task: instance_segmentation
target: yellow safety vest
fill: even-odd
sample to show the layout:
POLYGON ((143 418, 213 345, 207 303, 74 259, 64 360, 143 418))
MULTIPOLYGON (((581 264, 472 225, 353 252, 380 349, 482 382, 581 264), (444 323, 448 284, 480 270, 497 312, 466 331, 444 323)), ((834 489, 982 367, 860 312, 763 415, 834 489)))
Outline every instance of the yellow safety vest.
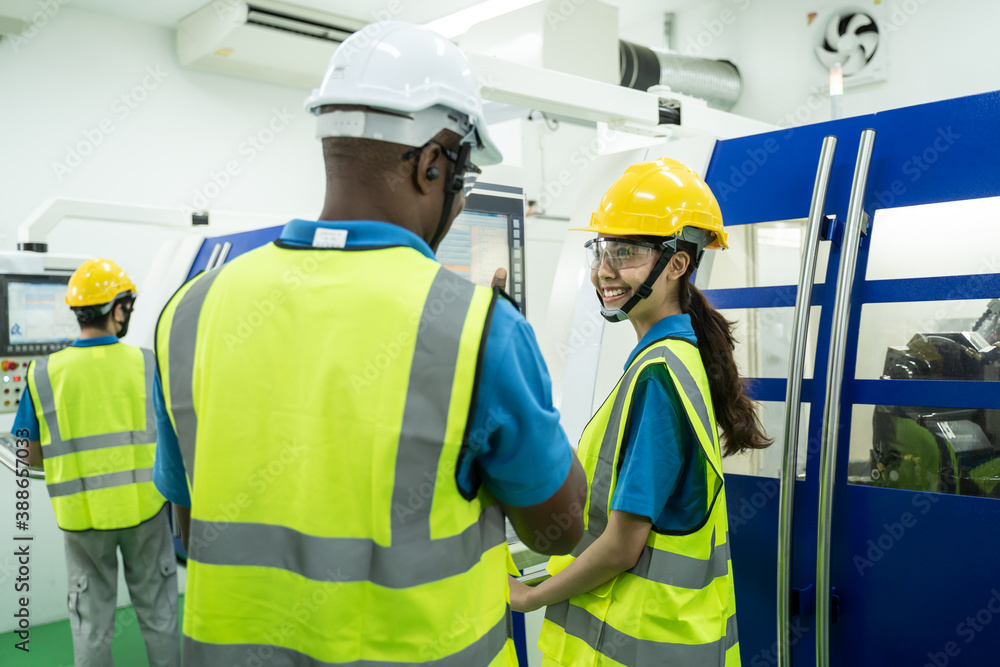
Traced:
POLYGON ((740 665, 727 517, 719 441, 707 378, 697 347, 683 339, 667 339, 656 342, 639 353, 582 434, 579 452, 588 480, 588 497, 585 513, 586 534, 571 556, 551 558, 548 569, 553 575, 565 568, 602 534, 608 524, 610 503, 615 490, 622 447, 627 439, 629 409, 641 371, 653 364, 665 364, 676 387, 691 426, 706 456, 708 479, 704 522, 687 533, 663 533, 652 530, 637 564, 596 589, 547 608, 539 643, 548 665, 619 667, 677 666, 732 667, 740 665))
POLYGON ((46 483, 59 527, 69 531, 124 529, 135 526, 155 516, 166 502, 152 482, 152 471, 157 437, 152 395, 155 360, 152 352, 120 343, 87 347, 68 347, 32 363, 27 373, 28 387, 39 424, 46 483))
POLYGON ((177 433, 193 502, 183 634, 186 665, 268 664, 425 665, 464 667, 517 664, 511 634, 502 510, 484 489, 464 498, 457 484, 457 467, 468 433, 482 350, 495 298, 492 291, 469 283, 413 249, 401 247, 362 250, 288 249, 271 243, 186 283, 166 307, 157 328, 157 347, 166 403, 177 433))

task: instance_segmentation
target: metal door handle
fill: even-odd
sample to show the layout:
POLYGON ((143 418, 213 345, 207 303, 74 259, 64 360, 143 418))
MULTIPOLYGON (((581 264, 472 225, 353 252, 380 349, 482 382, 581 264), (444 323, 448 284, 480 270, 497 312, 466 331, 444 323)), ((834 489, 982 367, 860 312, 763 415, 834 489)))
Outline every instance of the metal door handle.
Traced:
POLYGON ((852 186, 836 287, 827 379, 820 464, 820 487, 817 540, 816 667, 829 667, 829 629, 831 613, 830 568, 830 541, 838 439, 840 424, 840 396, 843 378, 847 331, 858 249, 862 228, 868 222, 864 210, 864 200, 876 132, 872 128, 862 132, 852 186))
POLYGON ((218 259, 222 249, 222 244, 216 243, 213 249, 209 259, 206 265, 205 272, 209 271, 213 269, 218 259))
POLYGON ((801 407, 801 388, 804 372, 804 363, 816 263, 831 170, 837 143, 836 136, 828 136, 823 139, 813 190, 803 249, 794 315, 786 395, 781 486, 779 503, 777 620, 778 656, 778 667, 791 667, 791 658, 789 629, 791 622, 791 548, 794 490, 797 468, 797 447, 801 407))
POLYGON ((232 247, 232 242, 227 241, 223 244, 219 258, 217 262, 216 267, 220 267, 224 264, 227 259, 232 247))

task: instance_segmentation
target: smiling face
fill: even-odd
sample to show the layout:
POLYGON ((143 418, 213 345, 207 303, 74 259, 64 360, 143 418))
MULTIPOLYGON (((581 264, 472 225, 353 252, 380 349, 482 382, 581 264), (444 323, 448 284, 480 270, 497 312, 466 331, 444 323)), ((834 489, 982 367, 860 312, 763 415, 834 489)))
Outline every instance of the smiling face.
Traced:
MULTIPOLYGON (((648 277, 656 262, 664 250, 617 244, 617 240, 630 240, 626 237, 601 234, 598 238, 607 240, 596 268, 591 268, 591 280, 598 292, 606 309, 619 309, 624 307, 648 277)), ((675 253, 652 286, 652 292, 647 298, 639 300, 627 315, 636 329, 639 339, 655 323, 667 316, 682 312, 678 303, 678 289, 677 280, 683 277, 690 261, 686 252, 675 253)))

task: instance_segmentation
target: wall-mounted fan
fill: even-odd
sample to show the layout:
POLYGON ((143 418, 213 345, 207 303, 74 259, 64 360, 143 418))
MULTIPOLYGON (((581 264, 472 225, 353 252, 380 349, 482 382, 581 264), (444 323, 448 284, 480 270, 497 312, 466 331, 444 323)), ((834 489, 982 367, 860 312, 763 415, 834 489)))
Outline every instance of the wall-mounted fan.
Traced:
POLYGON ((822 13, 817 21, 814 51, 820 64, 827 72, 836 62, 841 64, 845 85, 868 83, 884 80, 886 67, 885 48, 885 31, 882 26, 884 12, 878 4, 870 8, 842 7, 822 13))

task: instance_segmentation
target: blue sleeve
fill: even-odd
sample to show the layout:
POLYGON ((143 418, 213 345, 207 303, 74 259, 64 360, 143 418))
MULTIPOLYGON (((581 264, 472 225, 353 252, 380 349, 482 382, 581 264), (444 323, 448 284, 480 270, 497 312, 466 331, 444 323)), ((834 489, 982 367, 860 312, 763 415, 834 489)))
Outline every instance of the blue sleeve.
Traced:
POLYGON ((684 445, 686 421, 681 411, 679 398, 666 368, 660 365, 655 365, 643 370, 638 381, 629 415, 629 426, 624 455, 610 508, 647 517, 654 523, 660 518, 686 467, 687 449, 684 445))
POLYGON ((160 376, 158 368, 154 377, 153 396, 157 426, 157 440, 153 471, 153 483, 163 496, 175 504, 186 507, 191 506, 185 471, 175 430, 166 409, 160 376))
POLYGON ((499 501, 511 506, 524 507, 544 502, 561 487, 569 472, 574 453, 559 422, 559 414, 553 405, 550 379, 531 327, 511 304, 498 298, 485 343, 483 362, 469 436, 469 448, 460 466, 459 481, 461 488, 468 494, 480 480, 499 501))
POLYGON ((16 435, 17 431, 23 429, 28 430, 28 440, 40 441, 40 429, 38 420, 34 409, 33 402, 29 390, 24 390, 22 394, 21 398, 12 428, 12 433, 16 435))

